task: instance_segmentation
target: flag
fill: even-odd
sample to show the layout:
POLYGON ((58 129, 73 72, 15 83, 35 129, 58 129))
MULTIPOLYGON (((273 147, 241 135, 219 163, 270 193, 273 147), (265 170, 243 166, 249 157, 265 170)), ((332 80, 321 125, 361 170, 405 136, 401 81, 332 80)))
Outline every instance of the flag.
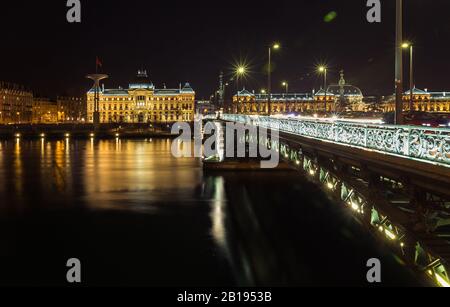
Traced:
POLYGON ((98 57, 96 57, 96 68, 100 68, 98 67, 102 68, 102 63, 98 57))

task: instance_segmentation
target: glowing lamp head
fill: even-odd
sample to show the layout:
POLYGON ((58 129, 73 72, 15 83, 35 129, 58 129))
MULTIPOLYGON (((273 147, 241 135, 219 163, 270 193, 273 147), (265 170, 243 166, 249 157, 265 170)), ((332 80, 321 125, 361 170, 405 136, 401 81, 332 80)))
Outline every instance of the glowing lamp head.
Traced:
POLYGON ((236 71, 238 75, 244 75, 246 72, 246 68, 244 66, 240 66, 236 69, 238 70, 236 71))
POLYGON ((411 44, 407 42, 406 42, 402 44, 402 48, 405 49, 409 48, 411 44))
POLYGON ((324 66, 319 66, 318 69, 318 71, 322 73, 326 71, 328 69, 324 66))
POLYGON ((275 50, 279 50, 281 47, 279 43, 275 43, 272 48, 275 50))

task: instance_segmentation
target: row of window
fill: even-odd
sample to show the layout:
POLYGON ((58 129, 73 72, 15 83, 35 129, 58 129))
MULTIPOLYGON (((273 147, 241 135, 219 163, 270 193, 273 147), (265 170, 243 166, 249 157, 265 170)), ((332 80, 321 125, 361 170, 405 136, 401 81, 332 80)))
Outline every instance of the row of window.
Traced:
MULTIPOLYGON (((163 105, 164 104, 159 105, 148 106, 149 111, 150 110, 169 110, 174 109, 189 110, 193 110, 193 105, 191 104, 184 104, 178 105, 170 104, 172 105, 167 104, 163 105)), ((123 105, 123 104, 118 105, 114 104, 115 105, 109 104, 100 104, 100 110, 134 110, 127 104, 123 105)), ((136 104, 137 109, 138 108, 146 108, 146 106, 145 102, 140 102, 136 104)), ((94 106, 90 104, 89 108, 90 112, 94 110, 94 106)))
MULTIPOLYGON (((141 96, 137 96, 136 99, 138 101, 193 101, 196 99, 193 97, 155 97, 157 98, 151 97, 141 96)), ((100 101, 131 101, 135 100, 131 97, 125 98, 126 97, 121 98, 115 97, 100 97, 100 101)), ((88 101, 93 101, 94 99, 95 98, 92 97, 88 98, 88 101)))

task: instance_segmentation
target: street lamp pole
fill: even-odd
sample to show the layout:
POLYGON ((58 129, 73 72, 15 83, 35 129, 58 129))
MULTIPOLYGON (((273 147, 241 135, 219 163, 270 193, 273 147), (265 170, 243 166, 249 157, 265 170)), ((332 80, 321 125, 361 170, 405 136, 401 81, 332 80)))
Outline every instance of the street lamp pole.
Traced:
POLYGON ((272 47, 274 50, 278 50, 280 47, 280 45, 278 44, 274 44, 273 46, 269 46, 268 51, 268 92, 267 90, 268 98, 268 112, 269 116, 270 116, 272 112, 271 101, 271 70, 272 62, 271 64, 272 47))
POLYGON ((410 106, 409 108, 411 114, 413 111, 413 95, 414 79, 413 60, 413 46, 411 43, 410 48, 410 106))
POLYGON ((272 47, 269 47, 268 52, 268 92, 267 90, 268 98, 268 114, 270 117, 271 113, 271 55, 272 47))
POLYGON ((396 0, 396 50, 395 63, 396 61, 395 70, 396 70, 395 77, 396 98, 395 105, 395 125, 402 125, 404 121, 403 120, 403 100, 403 68, 402 53, 403 31, 403 0, 396 0))
POLYGON ((324 109, 326 115, 327 109, 327 69, 325 66, 324 71, 324 86, 325 94, 324 109))
POLYGON ((325 66, 320 66, 318 71, 324 74, 324 89, 325 95, 324 104, 324 108, 325 114, 327 111, 327 67, 325 66))
POLYGON ((289 83, 287 82, 283 82, 282 85, 283 86, 285 87, 286 94, 290 93, 289 92, 289 83))

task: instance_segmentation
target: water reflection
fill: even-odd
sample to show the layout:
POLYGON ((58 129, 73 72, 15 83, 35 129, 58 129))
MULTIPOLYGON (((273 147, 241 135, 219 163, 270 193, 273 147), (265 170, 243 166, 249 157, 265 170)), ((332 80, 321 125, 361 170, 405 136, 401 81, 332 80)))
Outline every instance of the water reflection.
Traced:
POLYGON ((219 286, 250 285, 295 285, 340 284, 343 276, 354 274, 353 278, 365 277, 365 267, 358 264, 364 257, 374 257, 374 247, 367 247, 364 235, 358 233, 346 218, 339 217, 323 195, 301 180, 297 174, 281 173, 277 175, 246 173, 238 174, 204 175, 199 159, 174 158, 171 153, 171 140, 147 140, 135 141, 118 139, 107 141, 94 139, 79 141, 68 138, 60 141, 37 140, 0 141, 0 197, 0 240, 5 248, 0 250, 0 285, 25 284, 65 284, 65 266, 57 266, 75 255, 89 263, 87 285, 219 286), (319 261, 325 261, 331 258, 346 265, 337 272, 344 275, 330 277, 333 267, 319 261), (343 227, 355 233, 353 242, 339 232, 343 227), (356 257, 358 248, 362 248, 362 258, 356 257), (341 253, 329 254, 330 250, 342 249, 341 253), (28 258, 32 253, 34 260, 31 264, 28 258))

